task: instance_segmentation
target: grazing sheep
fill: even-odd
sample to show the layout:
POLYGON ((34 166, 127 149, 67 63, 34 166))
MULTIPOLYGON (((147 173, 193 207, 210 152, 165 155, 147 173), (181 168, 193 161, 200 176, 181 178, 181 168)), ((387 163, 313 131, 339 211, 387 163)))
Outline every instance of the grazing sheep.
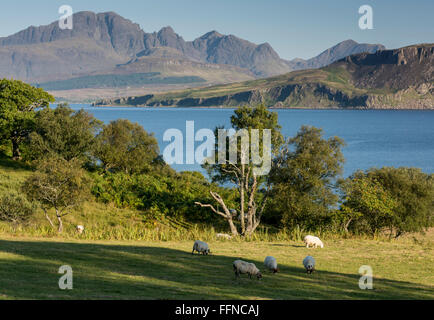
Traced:
POLYGON ((277 273, 279 270, 277 266, 277 262, 275 258, 271 256, 267 256, 265 259, 264 264, 266 268, 270 270, 274 273, 277 273))
POLYGON ((79 234, 83 234, 84 230, 85 230, 84 226, 80 225, 79 224, 76 228, 76 229, 79 234))
POLYGON ((194 244, 192 253, 193 255, 196 250, 199 254, 207 255, 211 253, 209 247, 207 243, 197 240, 194 244))
POLYGON ((309 235, 304 238, 304 243, 305 243, 307 248, 311 247, 311 246, 315 248, 319 247, 324 248, 324 244, 323 243, 319 238, 314 236, 309 235))
POLYGON ((241 273, 242 274, 248 274, 249 278, 252 279, 252 276, 256 276, 258 280, 262 278, 262 275, 258 268, 253 263, 249 263, 241 260, 237 260, 233 262, 233 267, 235 274, 236 277, 239 277, 241 273))
POLYGON ((308 274, 310 274, 314 272, 315 270, 315 260, 312 256, 308 256, 303 260, 303 264, 308 274))
POLYGON ((228 240, 232 239, 232 236, 231 236, 227 234, 218 233, 217 235, 216 233, 216 237, 220 239, 224 239, 228 240))

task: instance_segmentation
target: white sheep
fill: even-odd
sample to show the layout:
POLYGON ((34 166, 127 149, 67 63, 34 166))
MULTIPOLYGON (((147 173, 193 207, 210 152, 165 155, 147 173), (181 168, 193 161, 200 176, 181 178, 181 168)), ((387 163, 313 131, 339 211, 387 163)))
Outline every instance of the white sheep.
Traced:
POLYGON ((308 274, 310 274, 314 272, 315 270, 315 260, 312 256, 308 256, 303 260, 303 264, 308 274))
POLYGON ((311 246, 315 248, 319 247, 324 248, 324 245, 322 241, 317 237, 309 235, 307 235, 304 239, 304 243, 305 243, 307 248, 311 247, 311 246))
POLYGON ((228 240, 232 239, 232 236, 231 236, 227 234, 218 233, 217 235, 216 233, 216 237, 219 239, 224 239, 228 240))
POLYGON ((271 256, 267 256, 265 259, 264 264, 266 268, 270 270, 274 273, 277 273, 279 270, 277 266, 277 262, 275 258, 271 256))
POLYGON ((237 260, 233 262, 233 267, 235 274, 236 277, 239 277, 241 273, 242 274, 248 274, 248 275, 251 280, 252 276, 256 276, 258 278, 256 279, 261 279, 262 275, 260 271, 255 265, 256 264, 246 262, 241 260, 237 260))
POLYGON ((83 234, 83 233, 85 230, 84 226, 80 225, 79 224, 76 228, 76 229, 79 234, 83 234))
POLYGON ((198 241, 200 240, 196 241, 195 242, 193 248, 192 255, 196 251, 200 254, 207 255, 211 253, 208 244, 202 241, 198 241))

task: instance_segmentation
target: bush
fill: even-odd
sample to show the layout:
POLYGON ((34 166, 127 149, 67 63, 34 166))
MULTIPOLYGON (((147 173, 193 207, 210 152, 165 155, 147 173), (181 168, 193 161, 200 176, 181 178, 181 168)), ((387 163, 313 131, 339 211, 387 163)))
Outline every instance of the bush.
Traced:
MULTIPOLYGON (((155 218, 166 216, 182 220, 193 222, 215 223, 221 220, 211 212, 205 211, 195 205, 195 201, 211 201, 209 194, 211 184, 198 172, 187 172, 176 174, 172 176, 167 176, 147 174, 140 174, 128 175, 119 171, 118 173, 107 173, 103 175, 93 174, 94 183, 92 188, 92 192, 98 200, 107 203, 114 203, 117 207, 126 208, 135 208, 143 211, 147 218, 155 218)), ((235 193, 228 189, 219 188, 227 197, 232 205, 234 205, 235 193)))
POLYGON ((0 196, 0 220, 2 221, 11 222, 15 224, 26 222, 36 211, 37 206, 33 203, 29 202, 24 196, 14 192, 0 196))
POLYGON ((35 118, 35 125, 34 130, 29 137, 26 157, 31 160, 38 160, 43 158, 50 154, 59 156, 67 160, 78 159, 87 160, 93 147, 95 135, 100 128, 102 123, 91 115, 83 110, 75 112, 66 105, 68 104, 63 104, 54 109, 48 108, 38 111, 35 118))
POLYGON ((152 166, 159 162, 159 148, 158 143, 153 134, 148 134, 143 127, 136 123, 132 123, 128 120, 116 120, 105 126, 101 132, 96 137, 94 152, 94 156, 97 162, 101 162, 105 171, 116 172, 122 171, 128 174, 148 172, 152 170, 152 166))
POLYGON ((433 174, 429 175, 416 168, 393 168, 388 167, 380 169, 371 169, 365 172, 358 171, 343 183, 343 203, 341 209, 341 214, 349 219, 348 225, 350 230, 359 231, 369 230, 371 234, 387 229, 391 236, 398 237, 405 233, 412 232, 420 232, 433 225, 434 201, 434 183, 433 174))

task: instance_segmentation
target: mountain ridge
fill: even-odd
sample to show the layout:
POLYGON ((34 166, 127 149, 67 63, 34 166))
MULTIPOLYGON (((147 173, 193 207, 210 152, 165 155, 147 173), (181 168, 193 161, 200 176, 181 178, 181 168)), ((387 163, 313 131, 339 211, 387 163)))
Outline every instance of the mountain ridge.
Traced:
MULTIPOLYGON (((232 35, 224 35, 213 30, 192 41, 186 41, 168 25, 157 32, 148 33, 142 30, 138 24, 113 12, 96 13, 88 11, 74 13, 74 30, 60 30, 57 21, 47 25, 29 27, 10 36, 0 38, 0 74, 4 77, 11 77, 30 82, 37 82, 65 80, 97 72, 105 72, 117 66, 147 55, 153 49, 162 47, 176 49, 180 54, 177 60, 206 64, 226 65, 226 76, 221 78, 221 82, 246 80, 246 76, 258 78, 281 74, 294 70, 316 67, 333 62, 341 57, 332 50, 329 55, 321 57, 321 61, 299 59, 288 61, 281 58, 269 43, 256 44, 232 35), (234 68, 232 73, 228 70, 234 68)), ((370 52, 383 49, 381 45, 358 44, 354 41, 353 48, 347 50, 366 50, 370 52)), ((207 67, 199 65, 203 69, 207 67)))

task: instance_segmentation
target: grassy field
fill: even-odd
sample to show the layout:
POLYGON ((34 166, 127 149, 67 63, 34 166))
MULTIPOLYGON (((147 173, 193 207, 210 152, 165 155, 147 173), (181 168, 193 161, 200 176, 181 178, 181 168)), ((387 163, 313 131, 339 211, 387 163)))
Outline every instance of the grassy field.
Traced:
POLYGON ((301 242, 247 242, 217 241, 209 242, 214 255, 208 256, 191 255, 192 241, 170 242, 89 242, 79 240, 64 242, 59 239, 12 238, 2 236, 0 242, 0 299, 7 299, 434 299, 434 274, 433 231, 424 236, 409 237, 396 241, 382 241, 349 239, 326 241, 324 249, 306 249, 301 242), (263 260, 267 254, 277 258, 281 272, 275 275, 265 271, 263 280, 249 280, 246 275, 236 281, 232 269, 232 263, 237 257, 253 262, 263 271, 263 260), (58 268, 63 265, 70 265, 74 272, 74 290, 63 291, 58 288, 58 268), (360 290, 358 286, 358 270, 361 265, 371 265, 374 273, 374 290, 360 290), (317 261, 317 272, 312 275, 305 274, 301 262, 306 255, 313 255, 317 261))
MULTIPOLYGON (((38 212, 25 226, 13 226, 0 221, 0 299, 355 299, 434 299, 434 229, 424 235, 408 235, 398 240, 375 240, 364 238, 341 239, 336 235, 320 235, 325 241, 325 249, 306 249, 301 241, 302 231, 293 234, 285 233, 275 235, 261 234, 247 240, 216 241, 214 230, 204 230, 193 228, 187 231, 161 225, 144 226, 141 214, 138 210, 120 209, 107 204, 91 201, 65 218, 65 230, 61 237, 49 226, 42 213, 38 212), (232 262, 239 258, 253 262, 263 271, 263 260, 269 254, 277 258, 281 272, 275 275, 265 272, 263 281, 251 280, 245 276, 236 281, 232 269, 232 262), (63 265, 70 265, 74 272, 74 290, 62 292, 58 287, 58 268, 63 265), (374 290, 363 291, 358 288, 358 270, 361 265, 371 265, 374 273, 374 290), (194 239, 201 239, 210 243, 213 256, 192 256, 191 251, 194 239), (312 275, 305 274, 301 262, 309 254, 316 258, 318 272, 312 275), (73 228, 78 224, 83 224, 86 228, 85 235, 78 235, 73 228)), ((14 189, 19 192, 21 183, 31 172, 29 168, 0 157, 0 195, 14 189)))

